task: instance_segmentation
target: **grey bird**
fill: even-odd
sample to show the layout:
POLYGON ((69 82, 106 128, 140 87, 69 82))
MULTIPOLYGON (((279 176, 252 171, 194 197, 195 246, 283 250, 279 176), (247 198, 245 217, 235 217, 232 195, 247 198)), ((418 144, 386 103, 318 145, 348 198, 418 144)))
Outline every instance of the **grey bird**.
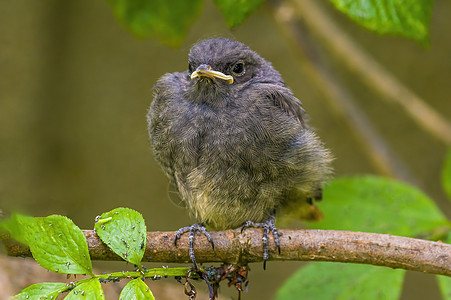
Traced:
POLYGON ((154 98, 147 116, 151 145, 156 159, 190 212, 200 223, 182 228, 177 232, 175 242, 185 232, 190 232, 190 256, 196 269, 193 242, 196 232, 205 234, 214 248, 213 242, 207 230, 222 230, 240 227, 263 227, 263 250, 264 268, 268 257, 268 233, 272 232, 276 246, 280 249, 277 230, 274 224, 275 213, 289 214, 293 217, 314 220, 323 216, 313 201, 321 199, 322 186, 331 175, 331 155, 307 123, 307 115, 300 102, 285 84, 281 76, 272 65, 247 46, 235 40, 223 38, 216 38, 201 41, 192 47, 189 54, 189 68, 181 73, 169 73, 162 76, 154 87, 154 98))

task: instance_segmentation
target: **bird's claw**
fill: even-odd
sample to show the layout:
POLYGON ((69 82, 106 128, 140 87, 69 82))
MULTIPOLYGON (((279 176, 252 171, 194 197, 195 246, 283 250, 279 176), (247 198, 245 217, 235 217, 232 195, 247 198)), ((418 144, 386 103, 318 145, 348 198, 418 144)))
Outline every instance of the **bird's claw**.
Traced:
POLYGON ((210 234, 202 223, 197 223, 190 226, 188 226, 181 228, 176 232, 174 240, 174 245, 177 246, 177 242, 184 233, 189 232, 189 254, 191 261, 192 259, 194 269, 198 270, 197 264, 195 259, 194 248, 195 233, 199 232, 204 234, 211 245, 213 250, 214 250, 214 243, 212 238, 210 234))
POLYGON ((262 239, 263 245, 263 268, 266 269, 266 262, 269 257, 268 244, 268 240, 269 232, 273 233, 274 242, 278 250, 279 255, 281 252, 279 239, 279 235, 274 221, 274 217, 270 217, 269 219, 262 223, 257 223, 252 221, 248 221, 244 223, 241 229, 241 233, 247 228, 251 227, 262 228, 263 228, 263 235, 262 239))

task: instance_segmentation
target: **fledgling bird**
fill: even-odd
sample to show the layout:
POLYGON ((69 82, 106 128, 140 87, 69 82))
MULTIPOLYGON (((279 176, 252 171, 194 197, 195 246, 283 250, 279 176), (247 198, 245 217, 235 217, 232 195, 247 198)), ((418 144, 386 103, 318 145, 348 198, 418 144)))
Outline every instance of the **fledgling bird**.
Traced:
POLYGON ((200 223, 179 229, 175 242, 185 232, 190 231, 190 255, 196 268, 193 246, 194 234, 199 231, 205 234, 213 246, 211 238, 206 229, 222 230, 240 227, 258 226, 264 228, 263 243, 265 263, 268 257, 268 231, 272 232, 280 253, 277 230, 274 224, 275 213, 280 211, 293 212, 298 211, 301 218, 314 220, 321 217, 321 213, 314 204, 314 200, 320 200, 322 186, 331 174, 331 156, 307 123, 307 115, 300 102, 285 84, 281 76, 272 65, 247 46, 235 40, 223 38, 215 38, 198 42, 190 49, 188 70, 181 73, 168 73, 161 77, 154 87, 154 98, 147 116, 151 145, 156 159, 181 197, 189 211, 200 223))

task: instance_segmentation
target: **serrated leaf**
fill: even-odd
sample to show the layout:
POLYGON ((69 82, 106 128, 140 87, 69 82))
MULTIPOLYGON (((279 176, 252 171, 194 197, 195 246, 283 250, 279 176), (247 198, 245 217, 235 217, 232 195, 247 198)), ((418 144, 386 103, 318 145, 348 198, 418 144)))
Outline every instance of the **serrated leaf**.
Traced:
POLYGON ((138 212, 128 208, 118 208, 101 215, 101 219, 95 224, 95 229, 97 234, 105 244, 109 246, 113 251, 125 260, 139 266, 145 250, 147 234, 145 223, 142 215, 138 212))
POLYGON ((446 276, 437 276, 437 278, 439 286, 440 291, 443 298, 443 300, 451 300, 451 278, 446 276))
POLYGON ((451 149, 450 149, 447 154, 443 168, 442 173, 442 183, 444 190, 446 193, 450 201, 451 201, 451 149))
POLYGON ((57 273, 72 274, 88 274, 92 275, 92 266, 85 237, 81 230, 67 217, 56 215, 45 217, 32 217, 16 214, 2 223, 0 226, 9 231, 12 237, 20 242, 29 246, 35 260, 43 267, 49 270, 57 273))
POLYGON ((382 34, 395 34, 414 39, 424 44, 428 44, 429 34, 429 29, 432 7, 432 0, 330 0, 335 6, 339 10, 347 15, 360 25, 366 28, 382 34))
POLYGON ((137 279, 131 280, 123 289, 120 295, 120 300, 153 300, 155 299, 151 291, 147 285, 139 278, 137 279))
POLYGON ((276 297, 277 300, 307 299, 396 299, 400 297, 405 270, 365 265, 323 262, 319 263, 310 263, 293 274, 282 286, 279 290, 276 297))
POLYGON ((23 290, 17 295, 13 298, 23 300, 28 299, 39 299, 43 297, 48 299, 52 296, 54 297, 51 299, 56 299, 56 297, 60 292, 61 290, 66 288, 66 283, 52 283, 48 282, 42 283, 34 284, 28 287, 23 290))
POLYGON ((264 0, 214 0, 214 3, 217 5, 224 17, 228 26, 233 27, 242 23, 251 13, 257 9, 264 0))
POLYGON ((83 233, 71 220, 66 217, 58 215, 53 215, 46 217, 28 217, 17 215, 16 219, 22 228, 23 236, 32 253, 34 259, 44 268, 57 273, 70 274, 88 274, 93 276, 92 270, 92 266, 85 237, 83 233))
POLYGON ((101 300, 105 299, 103 291, 101 287, 101 285, 98 279, 94 278, 93 278, 83 283, 74 288, 64 299, 67 300, 77 300, 81 299, 86 300, 101 300))
POLYGON ((176 46, 180 45, 192 24, 197 18, 201 11, 202 5, 202 0, 181 1, 177 0, 136 0, 132 1, 126 0, 108 0, 112 7, 117 19, 123 23, 125 27, 139 37, 145 37, 152 35, 158 39, 163 43, 172 46, 176 46))
POLYGON ((379 233, 387 233, 410 237, 421 237, 428 234, 439 226, 447 226, 448 222, 432 200, 416 188, 407 184, 387 178, 372 176, 338 178, 330 182, 323 190, 324 200, 317 204, 324 213, 325 217, 321 222, 308 224, 313 228, 342 230, 361 231, 379 233))

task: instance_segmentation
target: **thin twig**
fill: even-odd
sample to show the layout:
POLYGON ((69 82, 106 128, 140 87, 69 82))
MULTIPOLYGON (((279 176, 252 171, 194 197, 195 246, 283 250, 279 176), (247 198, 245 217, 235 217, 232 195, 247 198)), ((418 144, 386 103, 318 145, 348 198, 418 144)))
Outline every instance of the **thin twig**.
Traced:
MULTIPOLYGON (((323 261, 368 264, 430 273, 451 276, 451 245, 443 243, 383 234, 326 230, 279 230, 280 237, 281 253, 277 253, 272 236, 269 242, 271 260, 312 261, 323 261)), ((204 235, 198 235, 195 242, 196 258, 199 263, 216 262, 224 262, 234 264, 245 264, 253 262, 262 262, 262 229, 247 229, 242 233, 238 230, 210 232, 215 244, 214 251, 204 235)), ((188 235, 182 235, 177 247, 173 243, 176 232, 149 232, 147 236, 147 243, 143 261, 171 263, 189 263, 188 244, 188 235)), ((95 260, 120 260, 98 237, 93 230, 84 230, 88 245, 91 258, 95 260)), ((14 256, 30 256, 29 248, 5 237, 1 237, 9 255, 14 256)))
POLYGON ((451 124, 428 104, 412 91, 404 85, 395 77, 356 44, 323 10, 318 4, 318 1, 310 0, 292 0, 297 12, 305 23, 328 48, 330 52, 336 55, 352 70, 371 88, 378 92, 383 96, 381 99, 388 100, 398 104, 416 121, 418 125, 443 142, 447 145, 451 145, 451 124))

